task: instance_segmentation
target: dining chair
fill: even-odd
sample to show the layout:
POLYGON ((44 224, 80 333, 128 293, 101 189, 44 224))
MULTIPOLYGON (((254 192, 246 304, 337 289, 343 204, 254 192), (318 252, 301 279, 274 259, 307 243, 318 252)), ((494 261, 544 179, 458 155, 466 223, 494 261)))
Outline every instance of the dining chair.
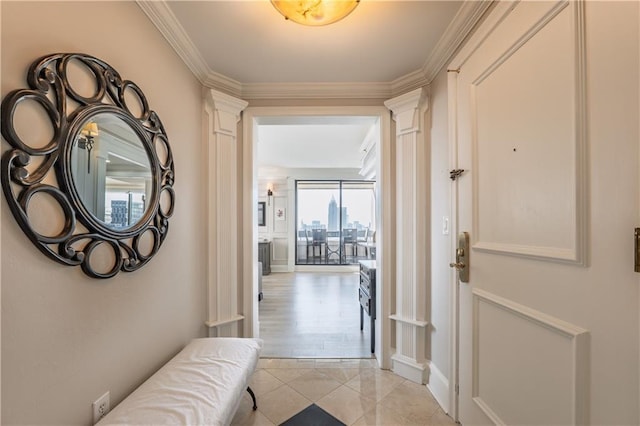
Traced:
POLYGON ((366 244, 367 244, 370 233, 370 227, 368 227, 362 232, 363 233, 358 235, 356 249, 356 254, 358 251, 358 247, 362 246, 364 250, 365 256, 366 258, 367 254, 367 250, 368 248, 366 244))
POLYGON ((351 247, 350 248, 351 254, 351 262, 353 262, 357 255, 357 246, 358 242, 357 230, 356 228, 346 228, 342 230, 342 249, 343 263, 347 263, 347 246, 351 247))
POLYGON ((314 252, 313 243, 313 239, 310 230, 304 230, 303 232, 302 230, 305 239, 306 247, 306 263, 309 263, 310 260, 313 256, 313 250, 314 252), (311 256, 310 254, 311 251, 311 256))
POLYGON ((313 259, 315 264, 316 254, 316 248, 318 248, 318 254, 317 258, 319 259, 320 263, 322 263, 323 249, 324 246, 324 251, 325 263, 327 263, 327 233, 326 229, 312 229, 312 241, 313 259))

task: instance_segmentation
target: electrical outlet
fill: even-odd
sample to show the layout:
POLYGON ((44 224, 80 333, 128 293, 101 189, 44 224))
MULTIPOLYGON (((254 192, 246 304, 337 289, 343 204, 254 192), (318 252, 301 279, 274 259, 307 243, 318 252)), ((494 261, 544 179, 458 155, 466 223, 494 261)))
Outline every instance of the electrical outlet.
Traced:
POLYGON ((92 403, 93 411, 93 423, 96 423, 109 412, 110 408, 110 392, 108 391, 92 403))

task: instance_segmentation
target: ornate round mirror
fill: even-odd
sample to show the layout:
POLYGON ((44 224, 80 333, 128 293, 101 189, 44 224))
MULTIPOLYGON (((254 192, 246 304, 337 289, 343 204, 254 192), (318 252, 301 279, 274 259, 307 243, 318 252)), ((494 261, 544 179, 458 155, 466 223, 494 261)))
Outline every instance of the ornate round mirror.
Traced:
POLYGON ((97 58, 82 54, 54 54, 39 59, 32 64, 27 75, 28 88, 11 91, 2 102, 2 136, 13 146, 2 157, 2 187, 12 213, 27 236, 47 256, 65 265, 80 265, 85 273, 96 278, 110 278, 120 271, 131 272, 146 264, 159 249, 166 236, 175 201, 173 159, 165 131, 157 114, 150 109, 142 91, 135 83, 122 79, 115 69, 97 58), (52 128, 41 136, 27 140, 18 129, 23 121, 17 112, 22 102, 38 110, 52 128), (30 204, 44 206, 61 214, 59 229, 48 232, 42 231, 37 211, 30 204), (84 80, 75 78, 78 74, 84 76, 84 80))

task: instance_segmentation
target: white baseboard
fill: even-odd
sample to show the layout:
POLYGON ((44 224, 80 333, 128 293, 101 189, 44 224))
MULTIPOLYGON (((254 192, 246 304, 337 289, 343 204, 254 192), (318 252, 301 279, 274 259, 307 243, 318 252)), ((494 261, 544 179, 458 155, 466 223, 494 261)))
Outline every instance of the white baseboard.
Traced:
POLYGON ((429 361, 428 364, 429 374, 427 386, 438 403, 446 413, 450 413, 450 403, 449 380, 437 367, 433 362, 429 361))
POLYGON ((418 363, 413 359, 397 354, 391 356, 392 364, 392 371, 396 374, 418 384, 425 384, 426 382, 428 367, 425 363, 418 363))
POLYGON ((289 269, 290 268, 286 265, 273 265, 272 263, 271 268, 271 272, 279 273, 283 273, 290 272, 289 269))

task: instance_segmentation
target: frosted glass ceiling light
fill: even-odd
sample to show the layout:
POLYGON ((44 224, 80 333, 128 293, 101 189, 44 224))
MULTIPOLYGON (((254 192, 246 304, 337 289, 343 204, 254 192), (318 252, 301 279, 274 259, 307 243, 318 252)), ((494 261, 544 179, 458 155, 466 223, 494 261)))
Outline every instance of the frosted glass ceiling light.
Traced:
POLYGON ((287 19, 303 25, 312 26, 321 26, 330 24, 338 21, 342 19, 352 12, 356 7, 360 0, 270 0, 274 7, 287 19))

